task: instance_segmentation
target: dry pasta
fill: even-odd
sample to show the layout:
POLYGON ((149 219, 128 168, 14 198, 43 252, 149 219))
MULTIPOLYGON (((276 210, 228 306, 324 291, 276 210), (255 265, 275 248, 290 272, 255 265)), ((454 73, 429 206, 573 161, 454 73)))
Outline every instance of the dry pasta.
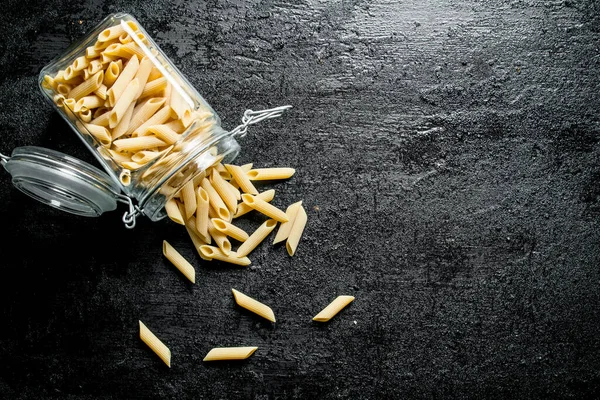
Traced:
POLYGON ((294 255, 297 249, 299 242, 304 230, 305 226, 307 222, 307 215, 305 209, 300 204, 288 237, 286 243, 286 248, 289 255, 292 256, 294 255))
MULTIPOLYGON (((242 203, 238 204, 237 210, 233 217, 234 218, 238 218, 254 209, 246 204, 242 202, 242 203)), ((259 193, 256 197, 267 202, 269 202, 273 200, 275 193, 275 189, 270 189, 259 193)))
POLYGON ((203 361, 235 360, 241 360, 246 359, 252 355, 256 351, 258 347, 221 347, 219 348, 214 348, 209 351, 204 358, 203 361))
POLYGON ((171 367, 171 352, 167 346, 150 331, 142 321, 139 321, 140 333, 140 338, 155 354, 159 356, 164 363, 169 367, 171 367))
POLYGON ((230 164, 226 164, 224 165, 238 185, 242 192, 248 193, 253 195, 258 194, 258 191, 252 183, 246 174, 243 168, 239 166, 230 164))
POLYGON ((263 168, 253 169, 247 172, 246 174, 250 180, 254 180, 258 181, 265 180, 280 180, 287 179, 294 175, 296 169, 285 167, 278 167, 274 168, 263 168))
POLYGON ((246 256, 258 246, 273 230, 278 223, 273 219, 269 219, 261 224, 238 248, 236 252, 238 256, 246 256))
POLYGON ((169 243, 165 240, 163 240, 163 253, 166 258, 182 273, 193 283, 195 283, 195 270, 191 264, 169 243))
POLYGON ((256 196, 246 193, 242 195, 242 199, 245 204, 257 211, 279 222, 287 222, 289 219, 285 212, 256 196))
POLYGON ((238 305, 268 320, 272 322, 276 322, 274 313, 270 307, 262 303, 247 295, 240 292, 235 289, 231 289, 235 300, 238 305))
POLYGON ((200 247, 200 250, 205 257, 211 260, 216 260, 220 261, 234 264, 244 266, 250 265, 251 262, 248 257, 240 257, 237 253, 232 251, 229 255, 225 255, 220 249, 221 248, 209 245, 204 245, 200 247))
POLYGON ((345 307, 355 299, 354 296, 345 295, 341 295, 336 298, 332 302, 316 315, 313 318, 314 321, 321 322, 326 322, 328 321, 337 314, 345 307))
POLYGON ((287 208, 285 212, 289 220, 286 222, 281 223, 274 240, 272 244, 276 244, 287 239, 292 228, 293 223, 298 211, 298 210, 302 203, 302 201, 299 201, 292 204, 287 208))
POLYGON ((179 207, 176 199, 175 198, 171 198, 166 202, 165 206, 165 210, 167 214, 168 217, 173 221, 181 225, 185 225, 184 219, 179 207))
POLYGON ((221 232, 226 235, 232 238, 241 242, 246 241, 249 237, 248 233, 247 233, 242 229, 234 225, 227 221, 217 218, 213 218, 211 221, 214 227, 221 232))

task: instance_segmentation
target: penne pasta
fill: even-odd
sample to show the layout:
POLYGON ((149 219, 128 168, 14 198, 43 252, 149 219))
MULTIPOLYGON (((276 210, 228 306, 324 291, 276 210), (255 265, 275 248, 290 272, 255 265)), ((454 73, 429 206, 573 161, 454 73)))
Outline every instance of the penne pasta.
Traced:
POLYGON ((210 261, 210 259, 206 258, 202 252, 200 251, 200 247, 207 244, 193 229, 186 224, 185 226, 188 234, 199 256, 203 259, 207 261, 210 261))
POLYGON ((249 237, 248 233, 247 233, 242 229, 234 225, 227 221, 217 218, 212 218, 211 221, 214 227, 222 233, 238 241, 242 242, 246 241, 249 237))
MULTIPOLYGON (((233 217, 233 218, 237 218, 249 212, 254 210, 253 208, 242 202, 242 203, 238 204, 237 210, 233 217)), ((274 198, 275 192, 273 188, 268 190, 264 191, 255 196, 266 202, 270 202, 274 198)))
POLYGON ((142 136, 146 134, 148 127, 155 125, 159 125, 165 123, 170 117, 170 105, 166 105, 155 113, 132 132, 131 133, 132 136, 142 136))
POLYGON ((103 69, 95 74, 89 79, 84 81, 69 91, 68 98, 73 98, 76 102, 81 98, 90 94, 99 88, 102 83, 104 74, 103 69))
POLYGON ((237 253, 232 251, 229 256, 224 254, 218 247, 209 245, 204 245, 200 247, 200 250, 207 259, 220 261, 234 264, 244 266, 250 265, 251 261, 246 256, 242 257, 238 257, 237 253))
POLYGON ((236 252, 239 257, 246 256, 258 246, 274 229, 278 222, 273 219, 269 219, 261 224, 238 248, 236 252))
POLYGON ((118 24, 104 30, 99 34, 97 39, 99 43, 104 43, 117 38, 123 33, 126 33, 123 27, 119 24, 118 24))
POLYGON ((332 302, 316 315, 313 318, 314 321, 323 322, 327 322, 344 308, 355 299, 354 296, 343 295, 336 297, 332 302))
POLYGON ((229 171, 232 177, 236 182, 241 190, 243 192, 251 194, 258 194, 258 190, 254 186, 246 174, 246 173, 240 166, 228 164, 225 164, 226 169, 229 171))
POLYGON ((210 207, 208 194, 204 188, 200 186, 196 190, 196 200, 197 208, 195 212, 196 216, 196 228, 199 233, 205 237, 208 236, 209 210, 210 207))
POLYGON ((181 190, 181 199, 184 206, 185 218, 188 219, 194 214, 197 208, 196 197, 195 189, 193 184, 193 180, 191 180, 183 186, 181 190))
MULTIPOLYGON (((112 139, 114 140, 124 135, 127 130, 131 120, 133 114, 135 103, 131 102, 123 115, 121 119, 112 131, 112 139)), ((110 118, 113 114, 110 112, 108 112, 108 124, 110 127, 110 118)))
POLYGON ((109 125, 111 129, 117 126, 127 111, 130 105, 133 104, 134 106, 134 98, 136 95, 139 84, 138 79, 134 79, 129 82, 122 94, 118 99, 115 104, 111 112, 109 120, 109 125))
MULTIPOLYGON (((107 93, 110 106, 114 107, 117 101, 121 96, 127 87, 129 83, 133 80, 137 71, 139 67, 139 61, 137 56, 133 56, 127 63, 119 75, 114 83, 110 88, 107 93)), ((136 88, 136 94, 137 92, 137 86, 136 88)))
POLYGON ((237 206, 238 200, 237 202, 236 194, 230 187, 229 183, 223 179, 218 170, 212 167, 212 171, 210 177, 210 182, 221 198, 228 209, 231 213, 235 213, 237 206))
POLYGON ((220 250, 228 257, 231 253, 231 244, 226 235, 215 228, 211 220, 210 219, 207 225, 208 232, 210 236, 215 242, 220 250))
POLYGON ((289 255, 293 256, 295 253, 307 221, 307 215, 305 210, 302 205, 300 205, 295 216, 293 224, 286 242, 286 248, 289 255))
POLYGON ((150 81, 148 81, 144 87, 141 94, 140 94, 139 98, 151 97, 157 96, 162 93, 167 86, 167 80, 164 76, 150 81))
POLYGON ((165 102, 165 98, 151 98, 135 106, 133 116, 127 131, 126 131, 125 135, 130 135, 145 122, 152 118, 159 109, 163 106, 165 102))
POLYGON ((191 264, 169 243, 165 240, 163 240, 163 254, 181 273, 193 283, 195 283, 195 270, 191 264))
POLYGON ((179 207, 178 204, 177 200, 175 198, 171 198, 166 202, 165 206, 165 210, 167 214, 167 215, 170 219, 178 224, 183 225, 185 225, 184 219, 179 207))
POLYGON ((87 131, 96 139, 99 141, 102 146, 107 147, 111 145, 112 139, 110 133, 107 128, 99 125, 95 125, 91 123, 86 123, 84 126, 87 131))
POLYGON ((281 223, 281 224, 273 242, 273 244, 276 244, 287 239, 290 233, 295 218, 297 214, 298 210, 302 203, 302 200, 292 204, 286 209, 286 214, 289 220, 286 222, 281 223))
POLYGON ((139 335, 141 340, 169 367, 171 367, 171 353, 168 347, 150 331, 142 321, 139 321, 140 332, 139 335))
POLYGON ((94 95, 90 95, 80 98, 77 102, 75 107, 76 107, 74 111, 78 112, 79 111, 84 107, 87 109, 94 109, 99 107, 103 105, 104 101, 99 97, 97 95, 93 94, 94 95))
POLYGON ((294 175, 296 169, 292 168, 277 167, 279 168, 265 168, 253 169, 247 172, 246 174, 250 180, 258 181, 265 180, 280 180, 287 179, 294 175))
POLYGON ((107 88, 107 89, 111 87, 114 83, 118 77, 121 71, 119 64, 115 61, 111 61, 105 71, 103 83, 107 88))
POLYGON ((167 144, 161 140, 155 137, 151 136, 143 136, 139 137, 125 138, 115 140, 113 143, 113 146, 116 151, 122 152, 126 151, 133 152, 148 149, 158 148, 166 146, 167 144))
POLYGON ((181 135, 177 133, 164 124, 157 125, 152 125, 147 128, 147 133, 152 134, 169 144, 173 144, 177 142, 181 137, 181 135))
POLYGON ((287 222, 289 219, 285 212, 256 196, 247 193, 243 193, 241 197, 243 202, 250 207, 259 212, 279 222, 287 222))
POLYGON ((135 99, 138 99, 141 95, 146 84, 151 71, 153 67, 153 64, 151 59, 145 56, 143 56, 140 63, 138 70, 136 73, 135 78, 138 79, 139 85, 138 91, 136 94, 135 99))
POLYGON ((214 348, 209 351, 204 358, 203 361, 235 360, 241 360, 246 359, 252 355, 256 351, 258 347, 222 347, 220 348, 214 348))
POLYGON ((212 209, 214 209, 218 217, 224 220, 230 220, 230 214, 229 210, 220 196, 209 180, 206 178, 204 178, 201 183, 201 187, 204 188, 208 195, 209 199, 209 203, 212 209))
POLYGON ((240 292, 235 289, 231 289, 235 300, 238 305, 268 320, 272 322, 276 322, 274 313, 270 307, 262 303, 247 295, 240 292))

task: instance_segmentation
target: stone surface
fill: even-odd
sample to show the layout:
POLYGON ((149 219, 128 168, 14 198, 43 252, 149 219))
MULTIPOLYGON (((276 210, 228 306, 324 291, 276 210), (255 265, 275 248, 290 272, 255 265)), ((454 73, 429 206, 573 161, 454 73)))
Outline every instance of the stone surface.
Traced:
MULTIPOLYGON (((133 231, 122 227, 123 206, 98 218, 75 217, 37 202, 12 187, 9 173, 2 175, 0 216, 3 223, 0 348, 0 394, 11 399, 243 399, 600 398, 600 228, 600 129, 598 93, 600 89, 599 6, 595 1, 300 1, 134 1, 42 2, 5 0, 0 28, 0 151, 7 156, 16 146, 45 146, 94 163, 94 158, 42 96, 37 83, 39 70, 111 12, 126 11, 136 18, 219 114, 226 129, 234 129, 245 110, 292 104, 284 116, 251 127, 236 163, 254 162, 256 166, 292 166, 298 171, 291 180, 267 185, 278 190, 273 204, 283 207, 302 198, 309 221, 296 255, 290 258, 283 248, 264 243, 251 255, 252 267, 240 268, 200 260, 183 228, 166 219, 155 223, 141 218, 133 231), (234 306, 232 287, 271 305, 278 319, 274 326, 234 306), (201 360, 211 347, 259 346, 248 361, 208 364, 201 360), (174 353, 170 370, 138 339, 138 319, 143 321, 174 353), (192 285, 162 256, 161 243, 166 238, 197 268, 197 283, 192 285), (357 300, 327 324, 313 323, 311 318, 339 294, 353 294, 357 300)), ((245 220, 249 228, 262 220, 255 216, 245 220)))

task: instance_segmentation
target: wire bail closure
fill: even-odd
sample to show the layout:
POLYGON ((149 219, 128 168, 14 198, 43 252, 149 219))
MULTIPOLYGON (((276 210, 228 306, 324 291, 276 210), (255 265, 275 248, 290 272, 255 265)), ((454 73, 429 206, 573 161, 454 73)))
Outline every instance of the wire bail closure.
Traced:
POLYGON ((130 197, 120 194, 117 195, 117 200, 128 205, 130 209, 126 212, 125 212, 122 218, 123 223, 124 223, 126 228, 130 229, 134 228, 136 224, 136 220, 137 216, 142 214, 143 210, 138 205, 134 205, 132 200, 130 197))
POLYGON ((270 109, 255 111, 249 109, 245 111, 242 120, 242 124, 238 126, 231 131, 232 136, 237 136, 242 137, 246 136, 249 125, 255 124, 264 120, 273 118, 280 117, 286 109, 293 107, 290 105, 284 105, 286 106, 281 106, 270 109))

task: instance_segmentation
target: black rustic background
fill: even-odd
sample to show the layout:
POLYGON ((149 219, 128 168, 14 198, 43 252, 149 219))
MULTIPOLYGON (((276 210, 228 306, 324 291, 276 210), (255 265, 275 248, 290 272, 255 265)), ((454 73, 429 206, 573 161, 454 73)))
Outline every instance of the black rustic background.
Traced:
POLYGON ((273 204, 282 207, 303 199, 309 220, 297 254, 289 258, 284 248, 264 243, 251 256, 252 266, 244 268, 201 261, 182 227, 167 219, 154 223, 142 218, 132 231, 120 222, 125 206, 97 218, 76 217, 34 201, 14 188, 5 170, 0 193, 3 239, 1 247, 0 397, 8 399, 234 399, 591 398, 600 396, 600 226, 600 100, 600 4, 596 1, 324 0, 106 1, 3 1, 0 27, 0 151, 5 155, 23 145, 47 146, 95 164, 95 159, 42 96, 37 84, 39 70, 111 12, 131 12, 218 113, 226 130, 235 128, 245 110, 292 104, 284 116, 251 127, 236 163, 297 168, 291 180, 268 185, 278 191, 273 204), (279 321, 272 325, 234 306, 231 287, 271 305, 279 321), (258 345, 258 351, 247 361, 211 364, 201 361, 211 347, 258 345), (167 239, 197 268, 197 284, 192 285, 162 256, 162 240, 167 239), (173 357, 170 369, 138 339, 140 319, 170 347, 173 357), (339 294, 355 295, 356 300, 326 325, 314 323, 311 317, 339 294))

